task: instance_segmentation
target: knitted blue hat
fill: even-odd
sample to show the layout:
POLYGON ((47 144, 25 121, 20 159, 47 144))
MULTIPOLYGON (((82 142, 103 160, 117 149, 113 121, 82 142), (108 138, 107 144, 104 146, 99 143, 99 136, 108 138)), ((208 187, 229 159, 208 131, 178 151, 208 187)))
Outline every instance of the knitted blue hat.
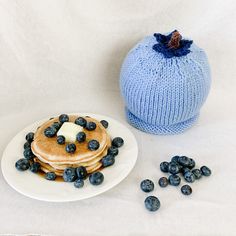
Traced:
POLYGON ((177 30, 167 35, 157 34, 147 37, 136 45, 128 54, 122 65, 120 80, 120 87, 126 106, 126 112, 128 121, 135 127, 146 132, 156 134, 177 134, 182 132, 193 125, 198 118, 200 109, 207 97, 210 87, 211 81, 209 64, 205 52, 194 44, 193 42, 182 38, 177 30))

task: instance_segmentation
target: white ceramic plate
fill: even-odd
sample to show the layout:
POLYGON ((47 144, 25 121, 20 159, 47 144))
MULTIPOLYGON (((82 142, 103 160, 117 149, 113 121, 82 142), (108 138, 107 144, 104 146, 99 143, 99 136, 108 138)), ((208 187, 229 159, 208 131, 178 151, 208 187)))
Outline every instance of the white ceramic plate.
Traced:
POLYGON ((87 115, 100 120, 104 119, 109 122, 109 126, 107 130, 111 137, 121 136, 124 139, 125 143, 119 150, 119 154, 116 158, 116 161, 114 165, 104 169, 101 171, 104 175, 104 182, 98 186, 94 186, 89 183, 88 179, 86 180, 83 188, 79 189, 75 188, 72 183, 49 181, 40 176, 29 171, 19 172, 15 167, 15 163, 18 159, 23 158, 23 145, 25 142, 25 137, 27 133, 31 131, 34 132, 38 126, 48 119, 41 120, 27 127, 16 135, 10 142, 4 151, 1 163, 2 171, 3 175, 10 186, 23 195, 40 200, 54 202, 64 202, 80 200, 92 197, 102 193, 112 188, 126 178, 133 168, 136 162, 138 153, 138 146, 135 137, 127 127, 110 117, 94 114, 81 113, 77 115, 85 116, 87 115))

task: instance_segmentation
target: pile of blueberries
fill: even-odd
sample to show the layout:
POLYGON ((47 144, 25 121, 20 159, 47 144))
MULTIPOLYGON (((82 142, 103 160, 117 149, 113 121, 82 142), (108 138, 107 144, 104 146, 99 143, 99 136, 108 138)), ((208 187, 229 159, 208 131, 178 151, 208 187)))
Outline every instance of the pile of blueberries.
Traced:
MULTIPOLYGON (((169 185, 175 186, 179 186, 181 182, 181 177, 178 175, 181 174, 185 181, 192 184, 195 180, 199 180, 203 176, 211 176, 211 170, 207 166, 203 166, 199 169, 195 167, 196 163, 193 159, 185 156, 173 156, 170 162, 163 161, 165 162, 160 163, 160 168, 162 172, 171 174, 167 177, 161 177, 158 182, 159 186, 163 188, 169 185)), ((160 207, 160 202, 158 198, 154 196, 150 196, 145 199, 145 205, 147 209, 151 211, 157 211, 160 207)), ((149 192, 153 191, 154 187, 153 181, 147 179, 142 181, 140 185, 141 189, 145 192, 149 192)), ((188 195, 192 194, 192 189, 190 185, 186 184, 181 187, 181 191, 183 195, 188 195)))

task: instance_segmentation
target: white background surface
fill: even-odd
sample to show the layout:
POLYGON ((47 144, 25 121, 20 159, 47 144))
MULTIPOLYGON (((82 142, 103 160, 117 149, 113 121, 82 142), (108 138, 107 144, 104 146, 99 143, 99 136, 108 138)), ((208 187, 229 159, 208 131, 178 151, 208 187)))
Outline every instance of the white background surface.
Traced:
POLYGON ((0 174, 0 233, 37 233, 53 235, 194 235, 236 235, 236 145, 235 141, 236 121, 235 102, 236 76, 235 71, 236 59, 235 0, 200 0, 196 1, 184 0, 171 0, 167 1, 153 0, 129 0, 69 1, 55 0, 25 1, 0 0, 0 141, 0 151, 2 152, 7 144, 16 133, 27 125, 52 114, 79 111, 106 114, 125 123, 122 100, 119 91, 119 72, 122 61, 127 52, 137 41, 154 32, 167 32, 176 28, 184 35, 192 38, 198 45, 206 50, 211 65, 213 82, 210 95, 202 111, 198 123, 186 133, 176 136, 155 136, 146 134, 131 128, 137 138, 140 151, 137 165, 126 180, 110 191, 100 196, 79 202, 60 204, 46 203, 27 198, 19 194, 9 187, 0 174), (139 184, 142 179, 150 178, 156 182, 162 175, 158 167, 159 163, 176 154, 184 154, 195 158, 199 164, 206 164, 212 168, 214 174, 209 178, 205 178, 193 184, 193 193, 191 197, 186 197, 181 194, 178 188, 170 187, 163 189, 157 186, 153 194, 159 197, 162 205, 159 211, 153 214, 144 209, 143 202, 146 195, 140 191, 139 184))

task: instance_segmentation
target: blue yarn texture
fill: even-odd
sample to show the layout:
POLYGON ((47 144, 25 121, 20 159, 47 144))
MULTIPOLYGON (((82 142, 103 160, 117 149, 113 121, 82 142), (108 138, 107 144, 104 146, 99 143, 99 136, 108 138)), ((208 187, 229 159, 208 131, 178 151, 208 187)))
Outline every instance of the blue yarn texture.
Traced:
POLYGON ((180 133, 191 127, 196 121, 199 115, 200 110, 208 95, 211 83, 210 69, 207 57, 204 51, 191 42, 188 48, 189 52, 185 55, 179 56, 166 57, 163 53, 157 51, 152 47, 158 43, 155 36, 149 36, 140 42, 129 52, 124 61, 121 69, 120 78, 120 83, 121 93, 124 99, 126 106, 126 113, 129 123, 135 127, 145 132, 159 135, 176 134, 180 133))

